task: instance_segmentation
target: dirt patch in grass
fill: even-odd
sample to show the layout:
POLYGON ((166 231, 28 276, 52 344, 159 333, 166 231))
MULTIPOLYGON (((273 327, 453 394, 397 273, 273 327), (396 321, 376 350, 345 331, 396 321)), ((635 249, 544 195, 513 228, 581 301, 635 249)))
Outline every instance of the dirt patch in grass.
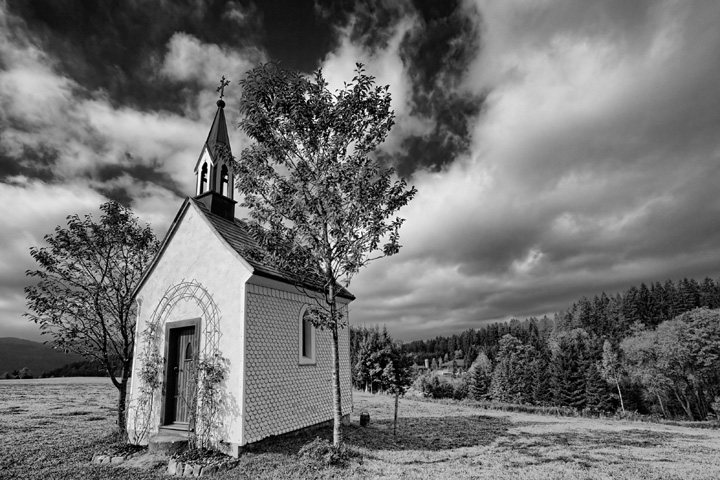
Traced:
POLYGON ((393 421, 381 419, 371 423, 367 428, 357 426, 349 431, 346 435, 346 440, 350 445, 370 450, 419 450, 434 451, 449 450, 465 447, 489 445, 501 435, 505 434, 511 424, 507 419, 477 415, 468 416, 422 417, 399 418, 398 432, 393 436, 393 421))

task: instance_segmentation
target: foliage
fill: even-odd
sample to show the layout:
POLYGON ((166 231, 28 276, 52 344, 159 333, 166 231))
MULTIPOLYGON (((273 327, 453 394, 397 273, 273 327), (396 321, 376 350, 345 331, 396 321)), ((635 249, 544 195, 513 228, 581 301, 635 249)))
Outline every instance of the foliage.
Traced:
POLYGON ((586 390, 586 377, 589 366, 589 335, 582 329, 575 329, 569 332, 564 332, 557 337, 557 343, 552 355, 551 367, 555 405, 566 406, 580 410, 584 409, 587 403, 586 390))
MULTIPOLYGON (((535 405, 565 406, 577 411, 604 412, 616 410, 674 418, 679 417, 702 419, 714 416, 713 399, 720 394, 720 315, 709 308, 682 310, 699 303, 720 305, 720 283, 707 279, 701 283, 683 278, 681 282, 631 288, 624 294, 613 296, 602 295, 590 300, 583 298, 566 311, 558 312, 553 321, 532 318, 522 322, 515 320, 502 324, 492 324, 479 330, 468 330, 459 335, 412 342, 403 347, 418 360, 479 351, 483 364, 493 366, 479 371, 474 364, 470 390, 474 398, 535 405), (657 321, 675 312, 681 312, 675 319, 657 321), (490 387, 485 389, 488 373, 491 379, 490 387), (461 345, 461 352, 451 350, 461 345)), ((450 396, 449 387, 427 375, 417 380, 416 388, 430 398, 446 398, 450 396)))
POLYGON ((155 395, 161 391, 164 359, 159 350, 161 327, 157 321, 151 322, 149 321, 141 335, 143 343, 142 353, 138 363, 139 365, 137 393, 130 403, 129 408, 131 410, 132 426, 129 430, 131 437, 129 438, 130 442, 136 444, 141 442, 148 434, 152 421, 152 413, 155 395))
POLYGON ((720 310, 696 309, 680 315, 675 319, 663 322, 654 330, 639 330, 622 342, 621 346, 627 359, 627 367, 631 376, 636 379, 657 398, 662 412, 666 417, 677 405, 688 419, 706 418, 710 411, 713 398, 720 393, 719 381, 720 354, 720 310))
POLYGON ((503 402, 528 403, 532 400, 532 378, 526 374, 529 370, 530 364, 536 353, 534 348, 530 345, 523 345, 521 341, 508 333, 500 340, 499 349, 491 382, 490 393, 493 400, 503 402))
POLYGON ((611 398, 608 390, 608 386, 600 371, 600 366, 596 364, 590 364, 586 372, 585 397, 585 408, 590 414, 603 413, 612 410, 611 398))
POLYGON ((353 381, 356 386, 363 386, 367 389, 374 390, 375 385, 382 391, 396 396, 393 432, 396 430, 398 403, 398 398, 403 395, 412 384, 413 378, 413 366, 411 356, 403 351, 402 346, 392 340, 384 326, 381 334, 379 326, 372 328, 351 328, 351 357, 355 362, 353 366, 353 381))
POLYGON ((0 375, 0 379, 32 379, 33 375, 27 367, 24 367, 19 370, 14 370, 11 372, 5 372, 0 375))
POLYGON ((333 344, 333 381, 334 443, 337 447, 341 441, 340 419, 341 411, 338 341, 338 331, 343 325, 336 297, 358 271, 370 261, 399 252, 399 230, 404 220, 393 215, 417 193, 414 188, 406 189, 405 180, 393 181, 393 169, 383 169, 373 151, 384 141, 394 122, 388 87, 375 86, 373 77, 367 76, 358 63, 355 77, 341 90, 331 93, 320 70, 311 78, 270 63, 254 69, 240 82, 243 90, 239 108, 243 116, 239 126, 255 143, 244 150, 233 166, 237 186, 244 196, 242 205, 250 210, 250 228, 262 247, 264 259, 293 279, 299 288, 311 286, 322 293, 323 299, 310 295, 316 302, 313 321, 317 327, 331 329, 333 344))
POLYGON ((38 264, 39 269, 26 271, 28 276, 38 279, 37 284, 25 288, 28 310, 25 315, 40 326, 42 333, 52 336, 51 345, 58 349, 75 353, 97 361, 103 365, 119 392, 118 407, 118 427, 123 430, 125 423, 125 403, 127 382, 132 366, 135 332, 135 307, 132 296, 145 269, 158 249, 158 242, 149 226, 141 226, 130 210, 113 200, 99 206, 103 213, 98 223, 88 214, 83 219, 76 215, 67 216, 67 228, 56 227, 54 234, 43 237, 50 247, 31 248, 30 253, 38 264))
POLYGON ((229 373, 229 365, 227 359, 218 354, 201 358, 196 363, 193 374, 194 380, 197 387, 192 391, 196 393, 191 400, 191 423, 196 426, 190 439, 196 449, 210 449, 217 446, 220 439, 217 435, 220 425, 219 413, 223 407, 225 396, 224 385, 229 373))
POLYGON ((468 397, 470 390, 470 380, 469 373, 455 378, 441 376, 432 372, 428 372, 416 378, 413 384, 413 388, 428 398, 435 399, 448 399, 461 400, 468 397))
POLYGON ((394 342, 384 326, 381 332, 379 327, 350 327, 351 341, 351 357, 353 376, 353 383, 356 388, 373 391, 377 388, 382 388, 382 374, 388 362, 387 350, 394 342))
MULTIPOLYGON (((74 362, 53 370, 45 372, 41 375, 41 378, 58 377, 98 377, 107 376, 107 372, 105 368, 96 361, 83 361, 79 362, 74 362)), ((114 373, 119 376, 121 373, 119 370, 114 373)))
POLYGON ((384 364, 380 377, 381 386, 382 390, 390 394, 403 396, 412 383, 413 377, 411 360, 408 355, 403 352, 401 346, 395 343, 391 343, 382 350, 381 354, 384 359, 379 363, 384 364))
POLYGON ((316 436, 314 440, 304 445, 298 452, 298 457, 302 459, 313 463, 323 467, 344 467, 348 466, 351 459, 358 456, 345 445, 335 446, 326 440, 316 436))
POLYGON ((474 399, 479 401, 487 399, 490 395, 490 390, 492 378, 493 367, 492 363, 483 350, 478 355, 470 370, 473 375, 473 380, 471 392, 474 399))
POLYGON ((615 385, 617 389, 619 399, 622 412, 625 412, 624 404, 621 387, 621 380, 626 373, 618 353, 613 347, 609 340, 605 340, 603 346, 603 351, 602 360, 599 371, 605 380, 615 385))
POLYGON ((709 278, 700 281, 685 278, 677 281, 656 282, 647 285, 631 286, 623 292, 612 295, 601 293, 590 298, 583 297, 569 307, 556 313, 553 318, 543 317, 531 317, 524 320, 512 319, 508 322, 497 322, 488 324, 478 329, 469 329, 458 335, 440 336, 425 340, 412 341, 405 345, 406 351, 414 354, 416 363, 421 364, 425 358, 442 357, 459 349, 468 357, 469 351, 483 349, 490 360, 494 360, 500 339, 506 334, 511 334, 526 344, 538 345, 546 342, 552 332, 569 331, 576 328, 583 328, 590 336, 602 339, 599 345, 607 338, 616 348, 623 339, 631 334, 631 326, 637 322, 654 327, 681 314, 699 307, 713 309, 720 308, 720 281, 709 278))

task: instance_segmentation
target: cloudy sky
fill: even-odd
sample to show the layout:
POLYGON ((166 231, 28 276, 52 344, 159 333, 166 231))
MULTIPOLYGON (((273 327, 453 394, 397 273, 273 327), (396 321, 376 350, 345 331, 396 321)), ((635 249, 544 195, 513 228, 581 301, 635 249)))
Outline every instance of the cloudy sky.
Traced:
POLYGON ((362 62, 380 84, 390 84, 397 123, 381 151, 420 193, 404 211, 401 254, 375 263, 356 277, 350 288, 358 298, 350 315, 354 323, 385 324, 396 339, 409 340, 459 332, 491 321, 553 313, 583 295, 620 291, 634 283, 720 276, 720 7, 719 1, 616 1, 578 2, 569 0, 437 1, 426 0, 373 2, 333 1, 94 1, 56 0, 52 1, 0 1, 0 335, 41 340, 35 326, 23 318, 25 270, 34 267, 29 251, 69 215, 96 212, 99 204, 112 197, 128 205, 162 237, 185 196, 193 193, 193 168, 215 113, 216 85, 223 74, 232 81, 225 94, 233 150, 237 154, 249 143, 237 129, 238 81, 249 68, 270 60, 307 73, 321 67, 334 88, 352 77, 355 62, 362 62))

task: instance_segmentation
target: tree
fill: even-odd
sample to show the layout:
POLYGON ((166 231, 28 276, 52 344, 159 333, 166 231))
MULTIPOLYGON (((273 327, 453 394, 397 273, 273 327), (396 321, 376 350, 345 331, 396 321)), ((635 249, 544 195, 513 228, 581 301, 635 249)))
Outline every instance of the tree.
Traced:
POLYGON ((533 348, 524 346, 517 338, 510 334, 505 334, 499 342, 499 350, 496 360, 496 364, 493 372, 490 389, 493 400, 504 402, 522 403, 525 390, 525 386, 523 382, 522 374, 527 367, 525 354, 526 348, 533 348))
POLYGON ((691 380, 701 415, 705 417, 711 404, 716 396, 720 395, 720 310, 711 310, 704 308, 698 308, 680 315, 676 320, 684 322, 683 335, 683 343, 687 345, 692 367, 687 373, 691 380))
POLYGON ((492 363, 487 356, 484 351, 481 351, 471 368, 473 372, 473 377, 472 394, 474 399, 478 401, 484 400, 489 396, 491 383, 493 372, 493 367, 492 363))
POLYGON ((131 372, 135 333, 135 309, 133 294, 145 269, 157 251, 159 244, 149 226, 141 226, 130 210, 113 200, 99 206, 103 213, 98 223, 88 214, 83 219, 76 215, 67 216, 67 228, 56 227, 54 234, 43 237, 50 247, 31 248, 30 253, 39 266, 38 270, 27 271, 26 275, 39 279, 37 285, 25 287, 28 311, 25 315, 40 326, 42 333, 52 336, 51 345, 55 348, 74 353, 99 362, 108 373, 119 393, 118 404, 118 428, 124 429, 127 382, 131 372))
POLYGON ((354 327, 350 326, 351 342, 351 365, 353 369, 353 382, 356 388, 367 391, 372 390, 372 386, 375 380, 374 376, 376 370, 373 359, 373 354, 382 349, 385 345, 381 341, 380 331, 378 326, 369 328, 363 327, 354 327))
POLYGON ((535 377, 532 386, 532 403, 536 405, 551 405, 553 398, 551 371, 548 350, 542 350, 538 352, 531 369, 535 377))
POLYGON ((622 393, 620 386, 620 380, 624 374, 622 364, 619 359, 619 355, 612 346, 609 340, 605 340, 603 346, 603 354, 600 369, 600 373, 607 382, 614 383, 617 389, 618 395, 620 402, 622 412, 625 413, 624 403, 622 393))
POLYGON ((382 386, 383 390, 395 396, 394 411, 393 434, 396 435, 397 418, 399 397, 404 395, 407 390, 412 384, 412 361, 409 355, 404 353, 401 346, 391 341, 382 351, 386 359, 384 368, 382 374, 382 386))
POLYGON ((394 122, 388 87, 376 86, 372 77, 366 75, 361 64, 357 65, 355 78, 333 94, 319 69, 312 79, 270 63, 253 69, 240 83, 242 88, 240 128, 256 143, 244 150, 233 165, 238 189, 244 196, 242 204, 250 211, 249 227, 266 253, 265 259, 287 274, 300 289, 312 284, 321 294, 321 299, 308 292, 316 301, 313 320, 316 327, 330 330, 333 344, 333 376, 334 446, 341 445, 341 397, 339 373, 338 330, 345 326, 343 313, 339 311, 336 297, 360 269, 371 261, 399 252, 399 230, 404 220, 394 215, 415 196, 415 187, 407 189, 405 180, 394 180, 394 169, 383 169, 373 151, 384 141, 394 122))
POLYGON ((592 364, 588 366, 586 374, 585 397, 585 408, 591 413, 602 413, 611 410, 611 397, 608 388, 608 384, 600 372, 601 366, 597 364, 592 364))
POLYGON ((357 387, 362 387, 367 391, 374 392, 376 384, 381 390, 385 390, 385 383, 383 379, 383 371, 391 360, 389 353, 390 349, 394 342, 384 326, 381 334, 379 327, 375 326, 374 328, 366 328, 356 330, 362 331, 364 338, 360 344, 355 367, 355 376, 354 380, 357 387))
POLYGON ((588 359, 587 355, 588 333, 582 329, 575 329, 558 335, 557 346, 553 352, 551 366, 555 405, 567 406, 581 410, 586 407, 586 375, 588 359))

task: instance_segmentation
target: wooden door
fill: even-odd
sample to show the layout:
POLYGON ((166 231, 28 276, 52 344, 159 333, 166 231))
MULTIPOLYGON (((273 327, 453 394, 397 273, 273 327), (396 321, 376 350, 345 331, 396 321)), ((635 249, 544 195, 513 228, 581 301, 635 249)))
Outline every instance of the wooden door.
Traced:
POLYGON ((194 326, 173 329, 173 334, 171 340, 175 347, 171 353, 173 362, 173 370, 170 374, 174 375, 172 403, 172 410, 174 414, 171 418, 171 423, 188 423, 190 420, 190 408, 194 391, 194 380, 193 369, 197 353, 198 346, 197 337, 194 326))

